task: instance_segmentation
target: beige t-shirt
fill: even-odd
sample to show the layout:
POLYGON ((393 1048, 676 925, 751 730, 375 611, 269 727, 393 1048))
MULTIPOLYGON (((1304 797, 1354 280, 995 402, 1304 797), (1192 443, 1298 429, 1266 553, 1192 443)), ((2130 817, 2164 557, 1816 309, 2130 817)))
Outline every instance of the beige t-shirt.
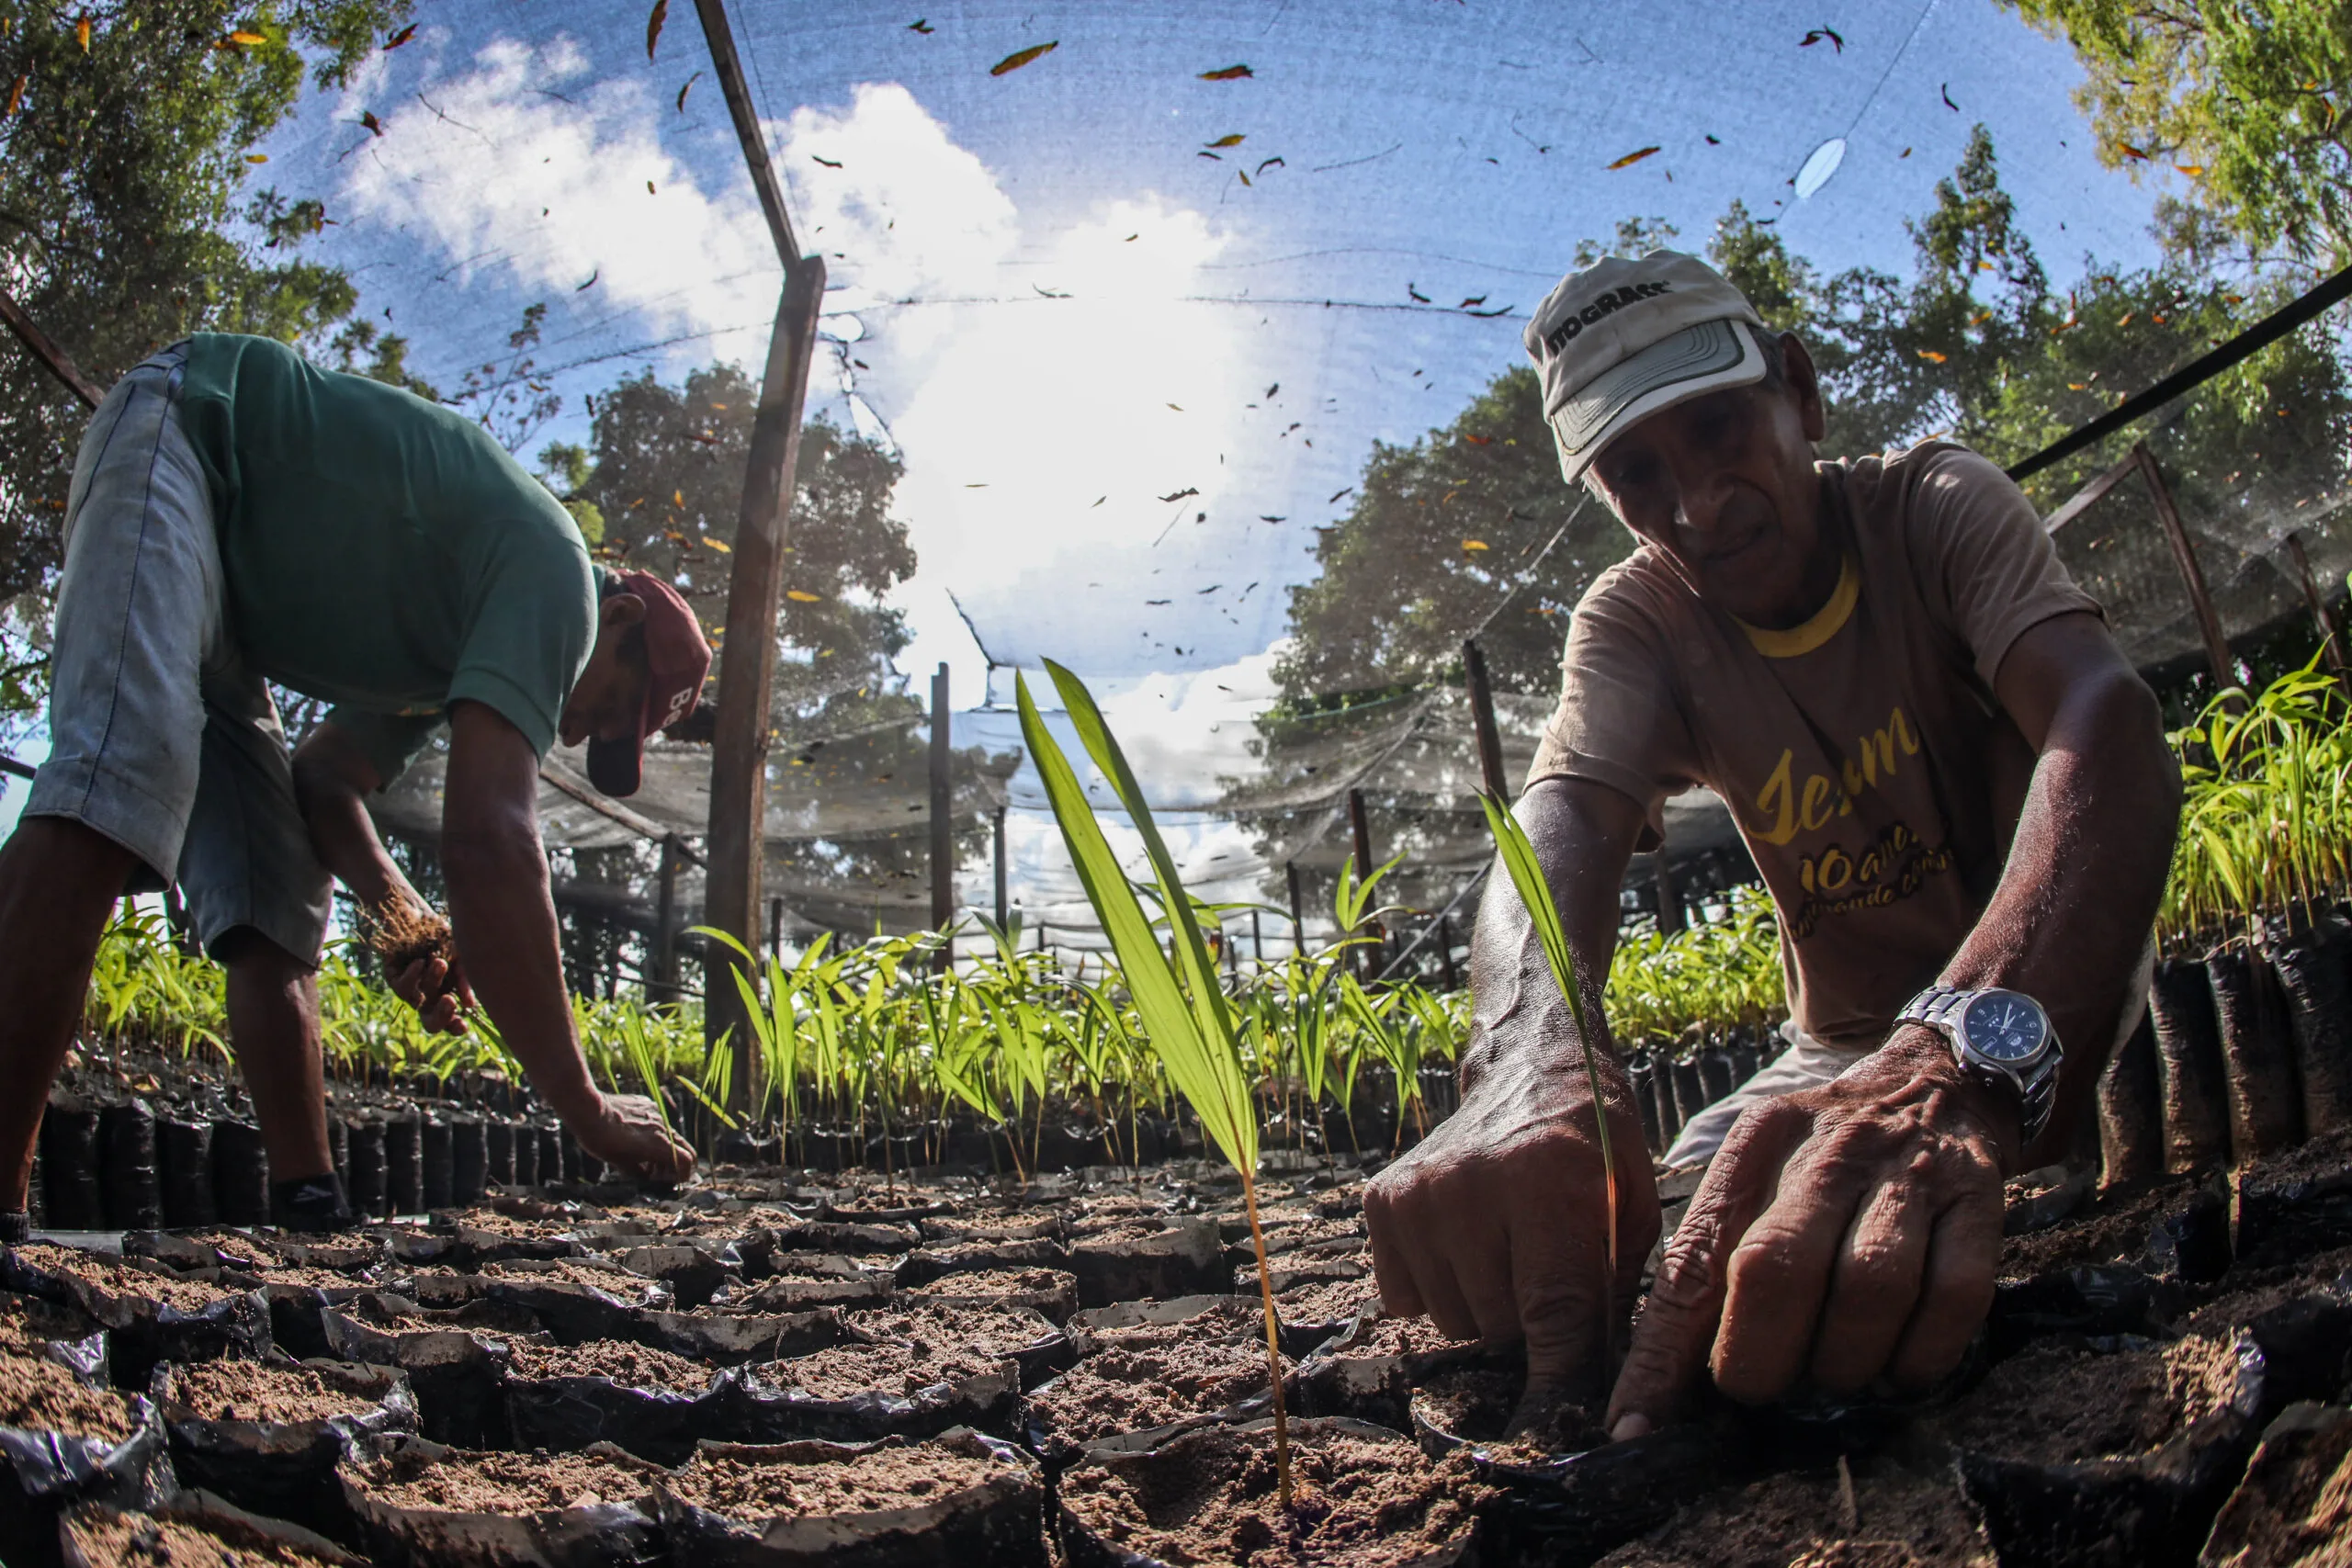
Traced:
POLYGON ((1701 783, 1725 799, 1777 904, 1793 1018, 1804 1030, 1834 1047, 1875 1049, 1905 1003, 1937 976, 1977 921, 1999 877, 2036 758, 1993 694, 1994 676, 2018 636, 2052 615, 2099 609, 2064 570, 2030 502, 1996 466, 1963 447, 1932 441, 1901 453, 1819 465, 1826 503, 1850 517, 1853 552, 1832 600, 1805 626, 1779 633, 1750 627, 1703 604, 1664 553, 1648 545, 1597 580, 1579 604, 1567 637, 1562 702, 1547 725, 1527 782, 1564 776, 1600 782, 1642 804, 1657 825, 1665 796, 1701 783))

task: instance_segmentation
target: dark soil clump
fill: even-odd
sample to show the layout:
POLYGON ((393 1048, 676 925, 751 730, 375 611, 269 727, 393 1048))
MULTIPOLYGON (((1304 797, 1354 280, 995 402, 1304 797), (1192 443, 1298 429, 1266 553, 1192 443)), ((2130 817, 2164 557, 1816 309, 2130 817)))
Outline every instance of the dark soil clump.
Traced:
POLYGON ((1968 1399, 1936 1425, 1939 1434, 1961 1448, 2047 1465, 2145 1453, 2225 1402, 2235 1355, 2226 1340, 2194 1337, 2165 1347, 2103 1353, 2052 1345, 2035 1347, 1996 1366, 1968 1399))

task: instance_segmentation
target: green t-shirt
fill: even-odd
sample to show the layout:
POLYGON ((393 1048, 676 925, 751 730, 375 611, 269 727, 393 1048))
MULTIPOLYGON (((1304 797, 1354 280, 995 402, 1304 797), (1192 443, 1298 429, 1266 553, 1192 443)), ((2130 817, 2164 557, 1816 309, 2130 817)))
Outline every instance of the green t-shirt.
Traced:
POLYGON ((320 370, 273 339, 202 333, 189 340, 180 413, 213 490, 231 632, 254 671, 296 691, 339 705, 332 717, 368 749, 386 784, 405 768, 456 699, 480 700, 514 723, 543 756, 556 737, 561 709, 594 646, 597 592, 585 546, 568 511, 481 427, 458 412, 367 378, 320 370))

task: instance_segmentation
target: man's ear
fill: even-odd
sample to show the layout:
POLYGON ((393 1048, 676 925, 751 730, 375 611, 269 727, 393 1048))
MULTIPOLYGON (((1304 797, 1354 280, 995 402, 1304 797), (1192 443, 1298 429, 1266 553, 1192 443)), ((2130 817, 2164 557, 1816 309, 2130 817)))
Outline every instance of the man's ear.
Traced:
POLYGON ((599 603, 599 628, 619 629, 641 623, 645 619, 646 606, 642 596, 622 591, 605 596, 599 603))
POLYGON ((1803 341, 1792 333, 1781 333, 1779 341, 1784 383, 1797 401, 1804 432, 1807 441, 1819 442, 1826 437, 1826 405, 1821 393, 1817 371, 1803 341))

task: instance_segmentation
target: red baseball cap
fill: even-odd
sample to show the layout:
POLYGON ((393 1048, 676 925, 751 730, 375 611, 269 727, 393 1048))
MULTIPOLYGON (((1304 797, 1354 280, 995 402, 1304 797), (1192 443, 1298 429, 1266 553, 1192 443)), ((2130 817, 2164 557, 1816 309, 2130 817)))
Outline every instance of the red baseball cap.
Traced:
POLYGON ((587 749, 587 772, 592 784, 610 797, 627 797, 639 788, 643 746, 646 737, 670 727, 695 712, 713 654, 692 609, 670 583, 648 572, 633 571, 616 575, 612 591, 635 594, 646 604, 642 626, 650 679, 636 734, 625 739, 591 740, 587 749))

